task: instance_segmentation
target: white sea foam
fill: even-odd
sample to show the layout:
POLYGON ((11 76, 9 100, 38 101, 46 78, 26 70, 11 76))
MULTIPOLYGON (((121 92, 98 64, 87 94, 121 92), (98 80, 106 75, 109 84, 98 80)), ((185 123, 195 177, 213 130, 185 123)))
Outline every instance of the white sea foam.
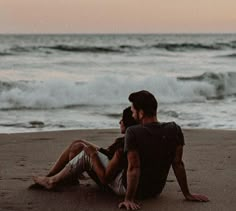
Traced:
POLYGON ((0 109, 19 109, 23 108, 40 109, 61 108, 85 105, 106 105, 123 104, 127 103, 127 97, 131 92, 144 89, 148 90, 154 93, 162 103, 185 102, 203 102, 208 99, 222 97, 227 97, 228 94, 236 94, 236 88, 231 85, 235 82, 221 77, 219 81, 212 81, 211 78, 207 80, 205 78, 200 80, 193 77, 191 80, 179 80, 176 78, 162 76, 156 77, 147 77, 137 80, 125 77, 120 78, 116 77, 104 77, 91 81, 83 83, 79 83, 62 80, 34 81, 27 82, 21 81, 15 82, 1 83, 0 90, 0 109))
POLYGON ((39 35, 0 35, 0 132, 10 131, 14 132, 23 130, 31 131, 30 127, 40 127, 36 130, 45 130, 81 128, 101 128, 118 127, 117 123, 120 117, 122 109, 129 104, 128 95, 132 92, 143 89, 153 92, 158 99, 159 103, 158 118, 162 121, 175 121, 185 127, 220 128, 236 128, 235 116, 236 96, 235 50, 236 42, 236 34, 208 35, 173 35, 39 35), (40 121, 44 124, 34 124, 40 121))

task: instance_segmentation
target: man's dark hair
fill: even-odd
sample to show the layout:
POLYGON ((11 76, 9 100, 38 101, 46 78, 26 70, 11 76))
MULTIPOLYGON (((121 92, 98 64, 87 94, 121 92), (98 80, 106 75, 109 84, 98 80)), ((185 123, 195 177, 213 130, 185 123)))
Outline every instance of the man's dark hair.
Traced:
POLYGON ((123 113, 122 117, 123 123, 126 129, 130 126, 138 124, 138 122, 132 117, 132 113, 131 108, 130 106, 126 108, 123 110, 123 113))
POLYGON ((145 90, 140 90, 142 91, 135 92, 130 94, 129 98, 128 98, 131 103, 133 103, 134 108, 138 111, 141 110, 143 110, 144 114, 149 117, 155 116, 157 111, 158 104, 156 99, 155 99, 154 95, 149 92, 145 90))

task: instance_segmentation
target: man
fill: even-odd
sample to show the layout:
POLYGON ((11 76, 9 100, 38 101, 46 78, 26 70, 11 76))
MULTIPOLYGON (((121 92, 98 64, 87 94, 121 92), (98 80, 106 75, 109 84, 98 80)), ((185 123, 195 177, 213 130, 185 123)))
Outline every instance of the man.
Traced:
POLYGON ((132 126, 128 128, 126 133, 124 150, 127 155, 128 165, 126 183, 126 192, 124 201, 119 204, 120 208, 124 207, 128 210, 135 210, 141 208, 135 201, 136 198, 144 198, 156 196, 161 193, 165 185, 171 164, 183 194, 187 200, 194 201, 200 201, 204 202, 208 201, 208 197, 201 195, 194 195, 190 193, 187 182, 186 174, 182 157, 183 152, 184 138, 180 127, 173 122, 167 123, 162 123, 158 122, 156 113, 158 104, 154 96, 149 92, 145 90, 133 93, 129 96, 129 100, 132 104, 131 109, 133 113, 133 117, 141 123, 140 125, 132 126))

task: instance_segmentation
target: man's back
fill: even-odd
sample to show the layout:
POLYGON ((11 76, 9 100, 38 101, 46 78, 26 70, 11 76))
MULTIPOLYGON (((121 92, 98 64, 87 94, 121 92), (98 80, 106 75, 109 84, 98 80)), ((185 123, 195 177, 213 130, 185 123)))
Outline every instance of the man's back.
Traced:
POLYGON ((165 185, 168 173, 172 162, 174 158, 177 145, 184 145, 184 140, 182 132, 179 126, 173 122, 167 123, 162 123, 154 122, 147 124, 143 125, 139 125, 131 127, 127 130, 126 136, 125 147, 125 152, 132 150, 137 150, 139 154, 140 158, 141 168, 141 173, 137 192, 137 196, 143 198, 153 196, 160 193, 165 185))

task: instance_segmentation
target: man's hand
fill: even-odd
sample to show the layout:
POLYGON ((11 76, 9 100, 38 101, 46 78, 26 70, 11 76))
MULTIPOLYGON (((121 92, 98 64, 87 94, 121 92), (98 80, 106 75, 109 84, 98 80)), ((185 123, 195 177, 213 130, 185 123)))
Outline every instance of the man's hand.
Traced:
POLYGON ((189 194, 185 196, 186 200, 190 201, 203 202, 208 202, 209 201, 208 197, 204 196, 205 195, 193 194, 189 194))
POLYGON ((135 203, 136 202, 126 200, 126 201, 120 203, 118 206, 120 209, 123 208, 125 208, 127 210, 137 210, 141 208, 139 204, 135 203))

